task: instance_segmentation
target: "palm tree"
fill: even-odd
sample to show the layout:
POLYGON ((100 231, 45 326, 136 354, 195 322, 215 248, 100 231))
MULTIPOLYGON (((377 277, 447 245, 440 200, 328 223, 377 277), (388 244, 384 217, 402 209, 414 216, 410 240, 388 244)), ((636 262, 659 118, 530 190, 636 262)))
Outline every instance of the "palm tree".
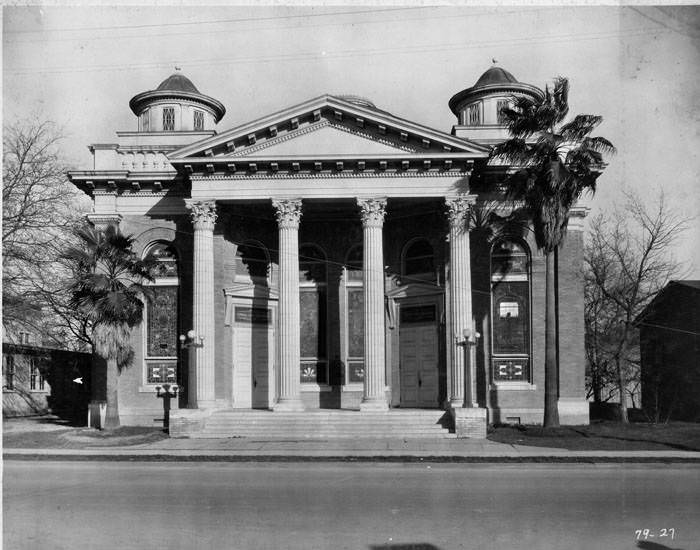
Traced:
POLYGON ((102 230, 88 225, 75 231, 80 243, 66 251, 65 256, 72 263, 74 274, 70 284, 72 305, 83 314, 92 327, 92 344, 95 353, 106 361, 106 410, 105 429, 111 429, 119 426, 118 396, 118 378, 120 370, 131 363, 133 352, 130 342, 130 330, 142 320, 144 299, 151 295, 150 289, 141 283, 152 278, 153 261, 139 259, 132 250, 134 238, 124 234, 114 225, 102 230))
POLYGON ((521 204, 532 224, 537 247, 544 253, 546 260, 545 383, 544 427, 559 426, 558 407, 558 372, 556 339, 555 282, 556 253, 565 235, 570 211, 584 191, 595 192, 597 178, 603 170, 603 154, 613 154, 616 148, 604 137, 591 137, 591 133, 602 121, 602 117, 594 115, 578 115, 567 123, 569 86, 567 78, 557 77, 551 91, 547 86, 542 97, 516 96, 512 98, 512 105, 501 110, 511 138, 493 148, 491 157, 506 161, 518 170, 509 177, 508 197, 521 204))

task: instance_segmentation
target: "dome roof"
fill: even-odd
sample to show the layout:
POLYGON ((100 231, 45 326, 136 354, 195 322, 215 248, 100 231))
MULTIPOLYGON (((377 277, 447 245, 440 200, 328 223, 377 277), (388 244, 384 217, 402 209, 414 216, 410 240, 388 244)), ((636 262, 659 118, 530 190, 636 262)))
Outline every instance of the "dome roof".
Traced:
POLYGON ((226 110, 222 103, 215 99, 201 93, 191 81, 181 73, 177 72, 172 74, 160 83, 156 89, 140 93, 133 97, 130 101, 130 108, 137 116, 154 101, 164 99, 187 100, 196 102, 210 108, 215 117, 215 121, 218 123, 224 115, 226 110))
POLYGON ((449 102, 449 106, 453 113, 459 116, 458 112, 466 102, 476 98, 495 93, 502 94, 506 92, 510 94, 517 93, 529 95, 538 98, 544 97, 542 91, 538 88, 529 84, 521 83, 508 71, 493 64, 488 70, 484 72, 473 86, 462 91, 454 95, 449 102))
POLYGON ((158 91, 179 91, 196 93, 200 93, 193 83, 186 77, 180 73, 175 72, 171 75, 160 84, 156 89, 158 91))
POLYGON ((488 85, 510 83, 518 83, 517 79, 509 72, 499 67, 494 65, 484 72, 475 84, 472 89, 479 88, 488 85))

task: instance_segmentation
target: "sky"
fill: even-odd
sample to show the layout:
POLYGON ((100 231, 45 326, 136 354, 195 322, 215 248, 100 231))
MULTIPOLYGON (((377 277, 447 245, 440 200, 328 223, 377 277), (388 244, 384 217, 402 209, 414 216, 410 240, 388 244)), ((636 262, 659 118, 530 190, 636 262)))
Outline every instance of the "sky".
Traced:
POLYGON ((90 169, 89 143, 116 143, 115 130, 136 130, 138 121, 127 105, 132 96, 155 87, 178 67, 202 92, 223 102, 228 111, 217 130, 223 131, 325 93, 362 95, 390 113, 449 133, 456 120, 446 104, 452 95, 473 85, 494 60, 519 80, 542 87, 558 75, 570 78, 570 113, 602 114, 604 121, 596 132, 612 141, 618 150, 598 182, 598 191, 590 203, 593 215, 623 200, 623 189, 637 190, 645 201, 653 202, 662 188, 668 202, 680 215, 693 216, 690 229, 680 237, 673 254, 686 265, 688 278, 700 279, 700 139, 700 6, 638 6, 453 6, 429 7, 418 4, 370 5, 231 7, 159 6, 5 7, 3 11, 3 123, 35 117, 56 122, 64 131, 63 152, 73 169, 90 169))

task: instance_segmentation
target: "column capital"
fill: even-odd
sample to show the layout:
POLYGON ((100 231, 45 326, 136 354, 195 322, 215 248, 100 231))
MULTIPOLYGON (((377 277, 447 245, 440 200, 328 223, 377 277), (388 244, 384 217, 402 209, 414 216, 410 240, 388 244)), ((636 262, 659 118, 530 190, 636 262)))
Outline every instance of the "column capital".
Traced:
POLYGON ((217 219, 216 204, 215 200, 202 201, 193 199, 185 199, 186 208, 190 211, 191 218, 195 229, 204 229, 213 230, 216 219, 217 219))
POLYGON ((382 227, 383 225, 387 200, 386 198, 360 198, 356 198, 357 204, 359 206, 363 227, 382 227))
POLYGON ((476 201, 476 197, 473 195, 464 195, 462 196, 445 198, 446 212, 451 228, 463 228, 468 221, 471 207, 476 201))
POLYGON ((302 199, 272 199, 272 204, 275 210, 275 217, 280 228, 290 228, 294 229, 299 227, 300 220, 302 213, 302 199))
POLYGON ((110 226, 119 226, 122 219, 122 215, 115 212, 116 213, 104 213, 96 214, 98 213, 88 214, 86 217, 89 222, 98 229, 104 229, 110 226))

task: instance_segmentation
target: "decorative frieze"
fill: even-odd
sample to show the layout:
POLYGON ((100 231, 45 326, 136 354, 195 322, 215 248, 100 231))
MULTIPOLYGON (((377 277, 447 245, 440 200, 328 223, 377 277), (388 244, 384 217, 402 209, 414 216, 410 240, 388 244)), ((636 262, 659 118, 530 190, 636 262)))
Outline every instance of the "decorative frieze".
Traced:
POLYGON ((297 229, 300 223, 302 203, 301 199, 273 199, 272 204, 275 210, 275 216, 280 228, 292 228, 297 229))
POLYGON ((208 201, 197 201, 193 199, 186 199, 185 202, 186 208, 190 211, 191 217, 195 230, 201 229, 204 230, 213 230, 217 218, 216 203, 214 200, 208 201))
POLYGON ((361 218, 363 227, 382 227, 385 215, 386 202, 387 202, 385 198, 357 198, 357 203, 360 209, 361 218))

